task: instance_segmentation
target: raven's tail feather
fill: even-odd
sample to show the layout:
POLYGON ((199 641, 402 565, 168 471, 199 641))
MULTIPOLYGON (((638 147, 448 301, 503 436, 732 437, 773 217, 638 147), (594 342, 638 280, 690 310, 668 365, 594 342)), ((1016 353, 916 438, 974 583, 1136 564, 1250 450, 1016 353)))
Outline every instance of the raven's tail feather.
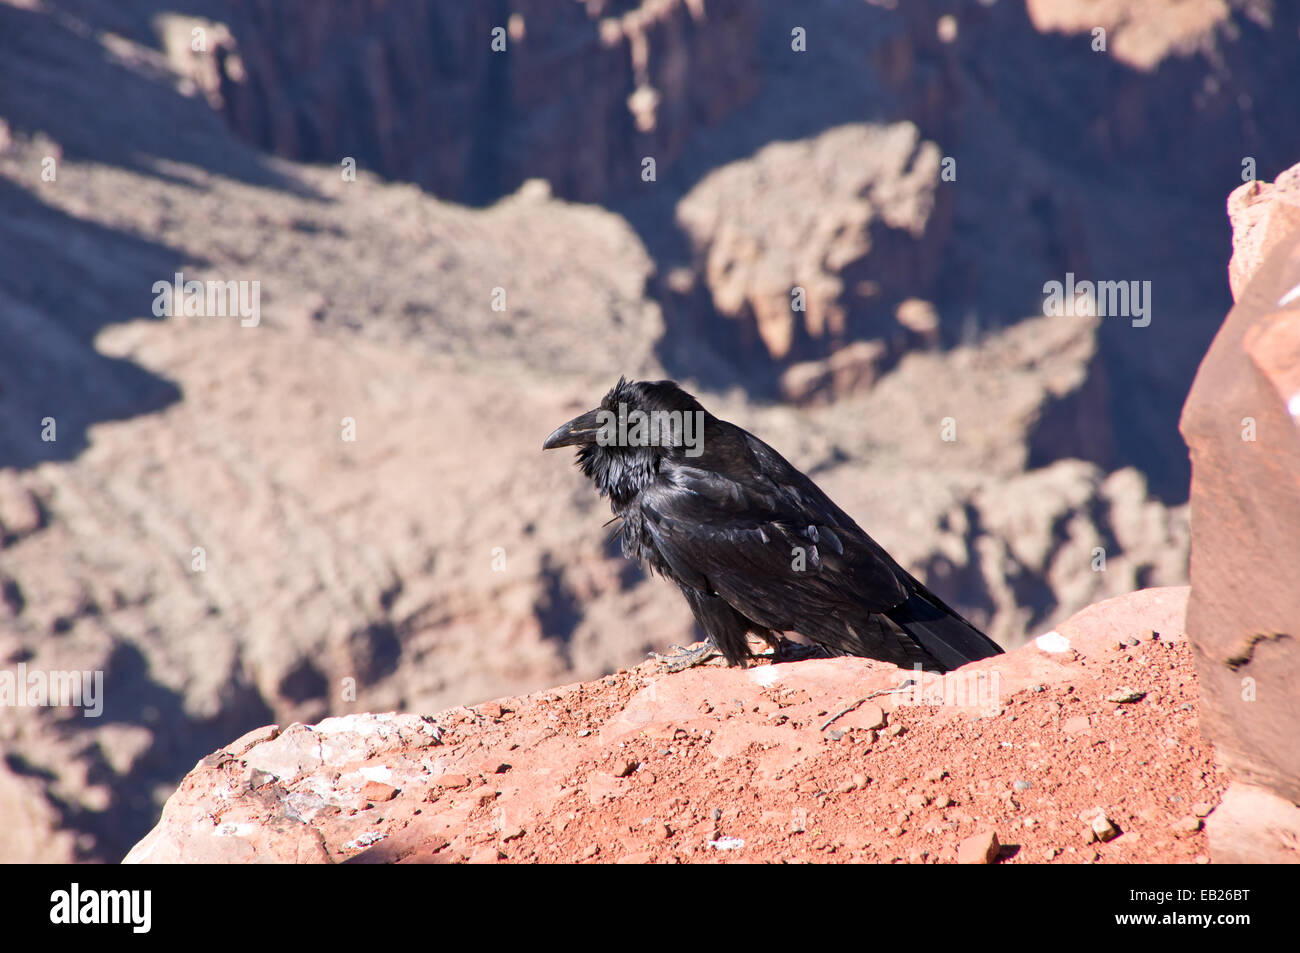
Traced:
POLYGON ((923 586, 918 583, 905 602, 883 614, 901 628, 946 671, 956 668, 969 662, 999 654, 1004 650, 923 586))

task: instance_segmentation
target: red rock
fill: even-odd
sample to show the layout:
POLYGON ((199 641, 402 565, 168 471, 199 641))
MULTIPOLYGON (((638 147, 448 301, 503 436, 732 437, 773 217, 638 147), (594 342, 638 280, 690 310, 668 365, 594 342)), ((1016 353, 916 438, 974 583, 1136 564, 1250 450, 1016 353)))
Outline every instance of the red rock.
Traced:
MULTIPOLYGON (((682 860, 701 859, 704 844, 734 836, 745 840, 743 851, 707 851, 710 861, 825 860, 843 853, 841 843, 877 862, 888 856, 937 858, 933 842, 952 838, 951 857, 963 835, 986 826, 1009 779, 1027 776, 1070 812, 1036 804, 1037 826, 1023 825, 1023 850, 1005 862, 1037 861, 1048 837, 1058 841, 1080 803, 1115 803, 1142 785, 1194 802, 1216 803, 1221 791, 1209 749, 1196 743, 1196 724, 1175 701, 1195 698, 1189 646, 1175 637, 1154 668, 1100 650, 1117 626, 1179 631, 1175 610, 1185 591, 1157 589, 1114 600, 1058 627, 1092 664, 1087 669, 1029 646, 966 668, 964 675, 998 676, 1003 701, 1019 720, 986 721, 979 706, 923 706, 906 709, 909 743, 864 748, 822 743, 820 725, 870 692, 898 685, 898 669, 866 659, 839 658, 742 669, 706 668, 669 675, 633 672, 614 681, 562 691, 569 724, 557 722, 553 691, 514 700, 514 718, 489 727, 471 722, 462 740, 448 734, 440 745, 422 746, 424 718, 406 715, 353 715, 290 728, 234 760, 227 752, 196 767, 169 800, 158 827, 132 852, 131 859, 417 862, 454 851, 468 858, 487 844, 506 849, 509 862, 647 859, 656 844, 674 843, 682 860), (1107 710, 1105 696, 1140 676, 1163 703, 1127 708, 1125 769, 1117 773, 1108 747, 1081 745, 1060 731, 1040 731, 1062 697, 1079 713, 1107 710), (231 802, 222 792, 251 769, 281 771, 281 779, 231 802), (394 797, 380 810, 348 813, 360 790, 376 796, 413 788, 433 798, 394 797), (800 701, 784 709, 800 728, 772 724, 760 702, 782 698, 800 701), (512 769, 470 795, 459 794, 507 756, 512 769), (595 740, 574 739, 573 723, 600 724, 595 740), (949 789, 972 794, 965 811, 952 811, 949 789), (599 850, 625 833, 641 834, 642 841, 599 850), (659 776, 650 788, 649 767, 622 778, 612 776, 644 762, 659 776), (216 837, 209 816, 219 812, 226 825, 216 837)), ((1161 811, 1129 826, 1164 833, 1103 854, 1102 861, 1192 860, 1198 839, 1173 839, 1161 811)), ((434 716, 436 723, 453 724, 455 710, 434 716)))
POLYGON ((961 841, 958 847, 958 864, 992 864, 996 859, 1000 849, 999 841, 995 832, 991 830, 984 830, 961 841))
POLYGON ((1177 641, 1184 637, 1189 591, 1188 587, 1160 587, 1143 590, 1092 604, 1057 626, 1057 632, 1071 642, 1100 653, 1104 647, 1129 638, 1139 631, 1160 631, 1162 640, 1177 641))
POLYGON ((1216 863, 1300 863, 1300 840, 1295 833, 1300 830, 1300 808, 1269 790, 1235 781, 1228 788, 1220 805, 1206 820, 1206 830, 1212 856, 1216 863))
MULTIPOLYGON (((1300 680, 1300 643, 1295 626, 1300 612, 1300 438, 1300 181, 1300 165, 1280 176, 1275 186, 1251 184, 1235 191, 1228 207, 1234 224, 1234 294, 1237 300, 1199 367, 1179 425, 1191 452, 1193 471, 1190 499, 1193 531, 1187 630, 1195 645, 1203 711, 1201 725, 1228 771, 1243 785, 1240 797, 1226 798, 1223 804, 1272 803, 1257 792, 1265 790, 1293 807, 1300 804, 1300 746, 1295 743, 1300 716, 1293 689, 1300 680)), ((1252 818, 1215 811, 1220 835, 1210 837, 1212 848, 1236 857, 1275 856, 1278 836, 1300 844, 1300 824, 1282 834, 1275 825, 1300 816, 1282 808, 1252 818)))
POLYGON ((1111 841, 1119 835, 1119 830, 1107 816, 1104 812, 1099 812, 1092 819, 1090 825, 1090 832, 1098 841, 1105 842, 1111 841))
POLYGON ((276 725, 268 725, 249 731, 225 748, 228 753, 235 756, 240 756, 257 745, 267 741, 274 740, 280 733, 280 727, 276 725))
POLYGON ((382 803, 392 800, 398 793, 398 789, 394 786, 375 781, 368 781, 361 789, 360 795, 364 800, 376 803, 382 803))

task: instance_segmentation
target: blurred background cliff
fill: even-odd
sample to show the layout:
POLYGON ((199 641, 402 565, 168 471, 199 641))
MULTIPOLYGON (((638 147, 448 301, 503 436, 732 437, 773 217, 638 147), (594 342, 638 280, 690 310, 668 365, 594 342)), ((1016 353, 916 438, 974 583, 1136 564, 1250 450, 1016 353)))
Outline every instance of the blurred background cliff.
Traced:
POLYGON ((1188 461, 1176 420, 1198 362, 1228 308, 1226 194, 1249 174, 1270 179, 1300 153, 1300 7, 1270 0, 830 0, 795 4, 738 0, 446 0, 0 0, 0 666, 104 671, 104 717, 58 708, 0 709, 0 860, 118 859, 155 821, 162 798, 199 757, 251 727, 359 710, 425 711, 597 676, 696 635, 678 594, 620 558, 602 505, 564 459, 539 451, 552 426, 594 403, 619 375, 679 378, 714 412, 754 431, 812 476, 899 559, 1008 648, 1104 596, 1186 580, 1188 461), (1067 278, 1151 282, 1149 326, 1121 317, 1043 317, 1043 284, 1067 278), (153 316, 154 282, 259 281, 262 319, 153 316))

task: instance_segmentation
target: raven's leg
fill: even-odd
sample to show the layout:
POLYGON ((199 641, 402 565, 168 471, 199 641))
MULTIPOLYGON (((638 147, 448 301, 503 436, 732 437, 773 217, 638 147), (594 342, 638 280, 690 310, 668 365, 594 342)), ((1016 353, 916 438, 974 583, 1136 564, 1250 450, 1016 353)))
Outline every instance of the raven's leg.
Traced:
POLYGON ((752 656, 747 637, 748 633, 759 628, 718 595, 679 585, 683 594, 691 608, 696 620, 706 637, 705 648, 699 650, 699 658, 680 659, 681 665, 671 670, 677 671, 700 663, 720 653, 731 666, 744 666, 752 656))
POLYGON ((671 645, 670 649, 674 650, 674 654, 669 655, 651 652, 650 656, 664 665, 669 673, 679 672, 703 664, 720 655, 719 651, 707 639, 691 648, 686 648, 679 645, 671 645))

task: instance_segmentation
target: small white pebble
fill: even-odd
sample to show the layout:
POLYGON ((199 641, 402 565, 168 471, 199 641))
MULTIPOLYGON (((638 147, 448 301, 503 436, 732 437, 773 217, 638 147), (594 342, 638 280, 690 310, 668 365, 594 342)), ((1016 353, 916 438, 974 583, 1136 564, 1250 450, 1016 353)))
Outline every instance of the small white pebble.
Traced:
POLYGON ((1038 648, 1042 651, 1055 654, 1069 651, 1071 647, 1069 639, 1054 630, 1038 637, 1035 641, 1038 648))
POLYGON ((742 838, 728 837, 723 837, 709 842, 709 846, 716 850, 725 851, 736 850, 742 848, 745 842, 742 838))

